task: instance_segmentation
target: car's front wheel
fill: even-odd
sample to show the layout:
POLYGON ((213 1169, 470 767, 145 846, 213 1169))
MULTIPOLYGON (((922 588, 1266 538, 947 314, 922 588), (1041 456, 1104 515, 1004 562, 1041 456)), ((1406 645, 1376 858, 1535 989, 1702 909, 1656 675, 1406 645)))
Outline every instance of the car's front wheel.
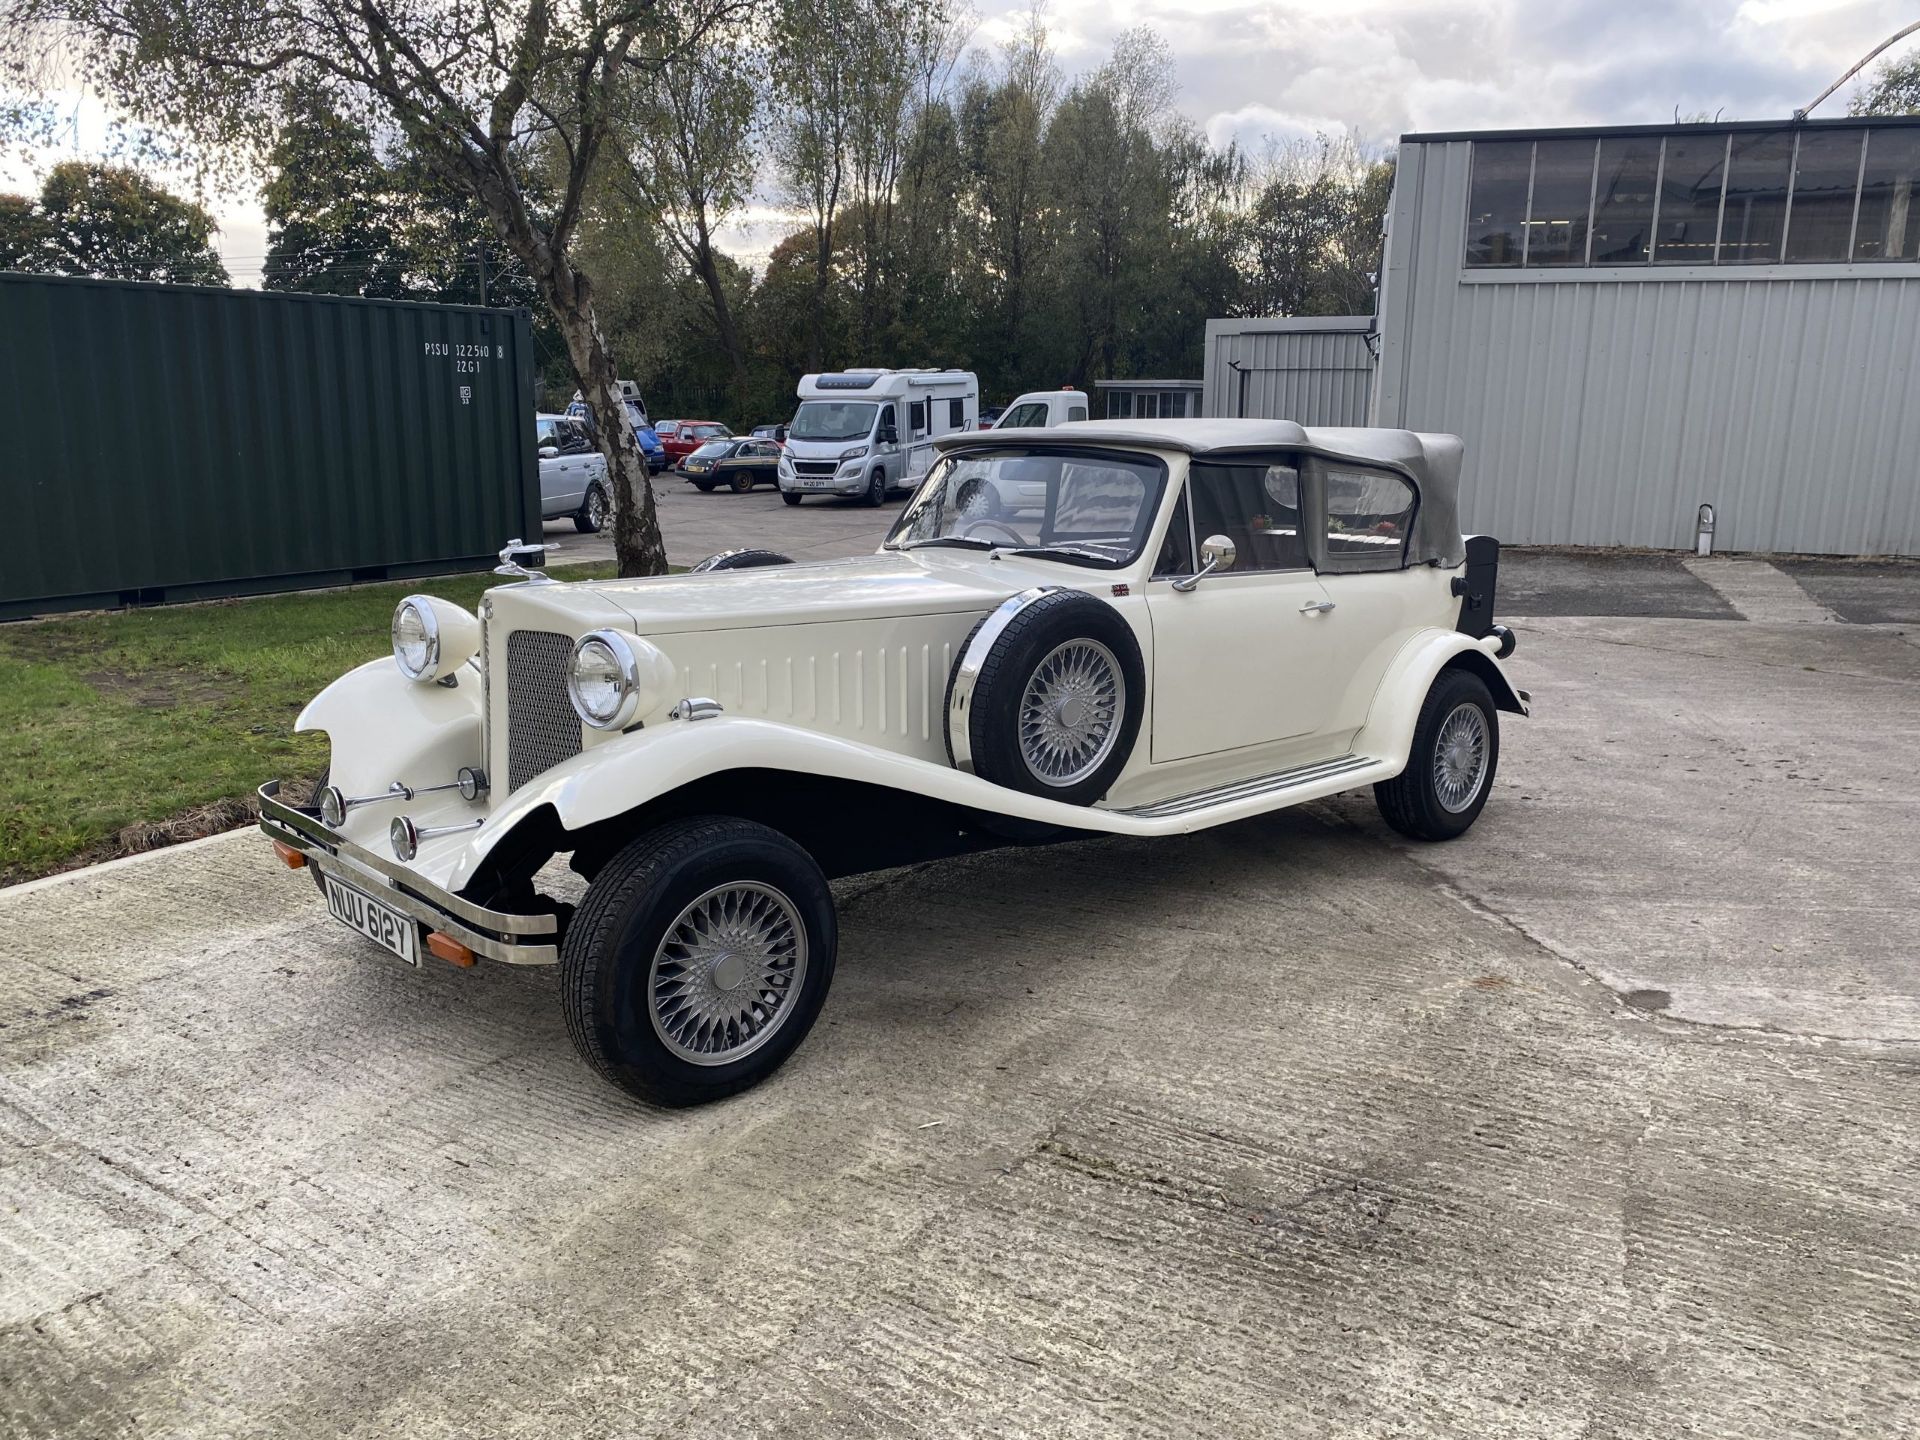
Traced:
POLYGON ((1383 817, 1393 829, 1411 838, 1433 841, 1455 838, 1470 828, 1487 802, 1497 769, 1499 742, 1497 712, 1486 684, 1469 670, 1444 669, 1430 688, 1417 719, 1407 765, 1399 776, 1374 786, 1375 799, 1383 817))
POLYGON ((863 498, 868 505, 877 507, 883 504, 887 498, 888 486, 885 471, 877 467, 871 473, 868 486, 863 498))
POLYGON ((689 1106, 735 1094, 769 1076, 798 1047, 816 1020, 831 984, 837 947, 836 915, 827 881, 812 857, 791 839, 761 824, 726 817, 696 817, 662 825, 618 852, 596 876, 567 931, 561 957, 563 998, 570 1035, 584 1059, 606 1079, 639 1098, 662 1106, 689 1106))

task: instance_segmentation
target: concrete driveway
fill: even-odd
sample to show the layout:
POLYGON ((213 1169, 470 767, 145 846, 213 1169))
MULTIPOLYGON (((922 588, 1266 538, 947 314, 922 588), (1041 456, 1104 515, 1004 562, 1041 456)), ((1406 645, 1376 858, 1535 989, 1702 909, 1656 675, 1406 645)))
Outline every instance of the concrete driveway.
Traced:
POLYGON ((999 853, 844 883, 841 969, 823 1020, 791 1064, 759 1091, 692 1114, 641 1110, 593 1080, 569 1053, 551 972, 396 967, 325 919, 312 886, 245 833, 0 893, 0 1433, 23 1436, 598 1435, 1895 1436, 1920 1422, 1920 958, 1919 646, 1903 628, 1737 619, 1554 618, 1524 621, 1516 670, 1539 714, 1507 726, 1496 798, 1469 837, 1435 848, 1396 840, 1361 795, 1186 839, 999 853))

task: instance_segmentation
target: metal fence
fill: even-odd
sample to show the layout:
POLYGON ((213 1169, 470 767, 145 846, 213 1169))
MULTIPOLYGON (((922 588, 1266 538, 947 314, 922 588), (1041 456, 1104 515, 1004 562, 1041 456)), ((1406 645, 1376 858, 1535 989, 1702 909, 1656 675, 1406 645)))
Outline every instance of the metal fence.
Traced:
POLYGON ((1204 413, 1209 416, 1285 419, 1308 425, 1355 426, 1368 424, 1374 360, 1368 344, 1373 321, 1367 316, 1323 317, 1215 319, 1206 323, 1204 374, 1204 413))
POLYGON ((477 568, 511 538, 540 533, 529 317, 513 311, 0 274, 0 515, 8 557, 0 569, 0 619, 64 609, 151 603, 477 568))

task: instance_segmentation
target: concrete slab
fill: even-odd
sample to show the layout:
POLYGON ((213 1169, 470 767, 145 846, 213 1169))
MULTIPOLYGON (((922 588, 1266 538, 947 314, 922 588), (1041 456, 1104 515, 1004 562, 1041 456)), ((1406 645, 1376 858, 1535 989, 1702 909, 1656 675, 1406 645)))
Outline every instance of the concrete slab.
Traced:
POLYGON ((248 833, 0 895, 0 1431, 10 1436, 1094 1435, 1833 1436, 1898 1433, 1915 1408, 1920 1058, 1912 1035, 1915 793, 1886 757, 1911 752, 1915 652, 1885 630, 1547 619, 1524 624, 1518 667, 1540 717, 1511 724, 1496 801, 1465 840, 1417 850, 1388 838, 1363 797, 1184 839, 997 853, 844 884, 841 973, 820 1027, 774 1082, 726 1104, 683 1115, 638 1110, 591 1078, 568 1051, 552 972, 395 966, 326 920, 311 886, 248 833))
POLYGON ((1496 607, 1499 613, 1529 616, 1587 615, 1650 616, 1737 620, 1740 614, 1707 584, 1687 572, 1677 554, 1645 552, 1575 552, 1504 547, 1502 553, 1496 607))
MULTIPOLYGON (((896 496, 880 507, 871 507, 858 500, 810 498, 797 507, 787 506, 772 487, 760 487, 744 495, 722 492, 703 493, 669 473, 654 477, 656 500, 670 564, 691 565, 718 551, 749 546, 772 548, 799 560, 848 558, 877 550, 905 502, 905 495, 896 496)), ((554 563, 612 562, 613 552, 610 535, 582 536, 568 520, 546 522, 544 538, 556 548, 554 563)))
POLYGON ((1687 557, 1683 562, 1688 572, 1710 586, 1745 619, 1763 623, 1835 623, 1839 617, 1813 599, 1792 577, 1764 559, 1723 556, 1687 557))
POLYGON ((1920 627, 1920 559, 1871 560, 1780 558, 1773 562, 1818 602, 1850 622, 1860 624, 1900 624, 1920 627))

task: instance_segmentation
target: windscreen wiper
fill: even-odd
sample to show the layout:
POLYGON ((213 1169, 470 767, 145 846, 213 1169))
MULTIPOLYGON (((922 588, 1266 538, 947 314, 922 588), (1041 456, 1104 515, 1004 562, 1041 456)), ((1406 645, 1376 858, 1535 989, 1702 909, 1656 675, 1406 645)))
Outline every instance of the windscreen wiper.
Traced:
POLYGON ((1007 554, 1043 558, 1052 558, 1068 560, 1087 559, 1106 564, 1113 564, 1116 557, 1108 553, 1072 546, 1003 547, 1002 553, 1007 554))
POLYGON ((955 536, 943 536, 924 539, 898 545, 897 549, 906 550, 936 546, 941 546, 982 550, 991 550, 997 548, 994 543, 969 537, 955 536))

